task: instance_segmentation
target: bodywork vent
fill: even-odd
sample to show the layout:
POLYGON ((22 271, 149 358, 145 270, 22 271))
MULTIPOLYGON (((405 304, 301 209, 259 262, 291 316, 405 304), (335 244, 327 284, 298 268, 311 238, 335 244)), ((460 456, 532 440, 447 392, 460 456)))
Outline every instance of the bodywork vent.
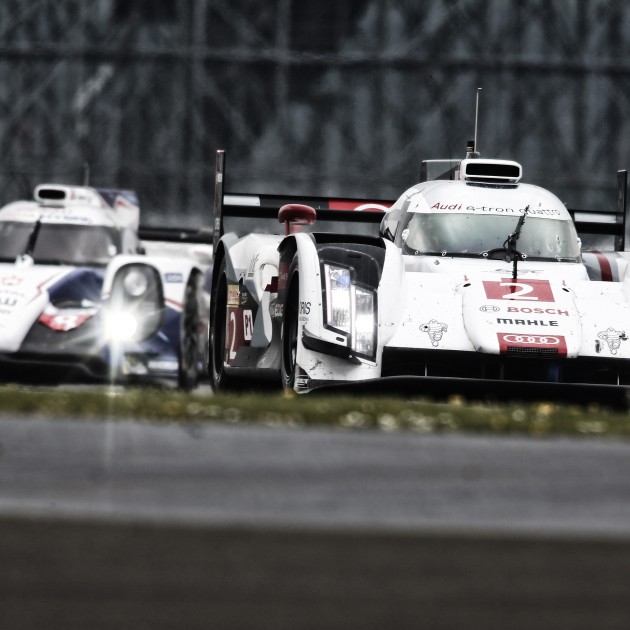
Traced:
POLYGON ((507 354, 512 356, 533 357, 558 357, 558 352, 556 348, 540 348, 516 346, 507 346, 507 354))

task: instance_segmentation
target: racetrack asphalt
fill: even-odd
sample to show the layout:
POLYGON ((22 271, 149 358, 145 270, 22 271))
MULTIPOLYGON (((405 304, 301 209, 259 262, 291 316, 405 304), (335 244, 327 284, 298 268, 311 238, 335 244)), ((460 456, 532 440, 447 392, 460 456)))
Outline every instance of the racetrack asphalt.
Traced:
POLYGON ((630 617, 630 442, 611 440, 444 435, 189 424, 166 424, 111 421, 83 422, 5 417, 0 422, 0 627, 5 628, 384 628, 629 628, 630 617))

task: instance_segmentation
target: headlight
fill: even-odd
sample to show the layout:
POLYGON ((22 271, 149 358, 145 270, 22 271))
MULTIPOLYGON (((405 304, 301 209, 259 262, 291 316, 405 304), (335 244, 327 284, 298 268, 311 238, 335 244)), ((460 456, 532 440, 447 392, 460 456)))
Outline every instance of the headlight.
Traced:
POLYGON ((143 295, 149 287, 149 279, 144 268, 131 268, 125 275, 123 281, 123 286, 126 292, 129 296, 137 298, 143 295))
POLYGON ((327 322, 329 326, 345 333, 349 335, 351 328, 351 291, 350 293, 351 281, 350 270, 345 268, 325 264, 324 266, 327 297, 327 322))
POLYGON ((372 291, 356 287, 354 294, 354 327, 352 339, 352 346, 358 354, 365 355, 373 357, 375 349, 375 321, 374 292, 372 291))
POLYGON ((348 346, 358 355, 373 359, 376 345, 376 306, 375 291, 352 283, 352 269, 338 265, 325 263, 323 267, 323 277, 325 296, 325 326, 344 335, 347 339, 348 346))

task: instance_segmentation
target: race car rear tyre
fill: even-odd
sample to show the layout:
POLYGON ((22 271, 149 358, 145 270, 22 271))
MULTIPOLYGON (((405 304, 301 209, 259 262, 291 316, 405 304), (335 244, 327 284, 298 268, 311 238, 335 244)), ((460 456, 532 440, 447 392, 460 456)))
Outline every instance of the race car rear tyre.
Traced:
POLYGON ((234 389, 235 379, 225 372, 226 334, 227 312, 227 280, 225 272, 225 261, 222 261, 219 273, 219 277, 214 295, 212 297, 212 305, 210 335, 210 354, 209 367, 214 391, 234 389))
POLYGON ((183 311, 181 317, 178 378, 178 388, 188 391, 194 389, 197 385, 199 377, 199 368, 198 363, 200 356, 199 350, 200 342, 200 308, 199 289, 200 275, 193 273, 186 286, 183 311))
POLYGON ((289 273, 289 281, 286 301, 284 308, 284 315, 282 329, 282 337, 281 374, 283 386, 286 390, 292 390, 295 384, 299 321, 299 275, 296 263, 294 262, 289 273))

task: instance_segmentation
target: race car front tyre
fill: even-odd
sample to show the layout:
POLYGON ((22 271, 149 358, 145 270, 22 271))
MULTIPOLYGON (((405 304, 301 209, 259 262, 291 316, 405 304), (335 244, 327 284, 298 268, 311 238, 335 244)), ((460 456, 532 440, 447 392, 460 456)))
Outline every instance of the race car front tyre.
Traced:
POLYGON ((200 277, 198 273, 193 273, 188 281, 185 292, 184 306, 181 318, 179 356, 178 381, 178 388, 189 391, 196 387, 199 377, 199 371, 198 367, 200 339, 199 331, 200 325, 200 302, 199 289, 200 277))
POLYGON ((234 389, 235 379, 225 372, 226 334, 227 312, 227 280, 225 272, 225 261, 223 260, 220 267, 219 276, 216 289, 212 299, 212 305, 210 335, 210 363, 209 370, 211 374, 212 384, 214 391, 234 389))
POLYGON ((281 339, 282 350, 281 359, 281 374, 283 386, 286 390, 293 389, 295 384, 299 321, 299 271, 295 260, 290 270, 286 302, 284 308, 284 314, 281 339))

